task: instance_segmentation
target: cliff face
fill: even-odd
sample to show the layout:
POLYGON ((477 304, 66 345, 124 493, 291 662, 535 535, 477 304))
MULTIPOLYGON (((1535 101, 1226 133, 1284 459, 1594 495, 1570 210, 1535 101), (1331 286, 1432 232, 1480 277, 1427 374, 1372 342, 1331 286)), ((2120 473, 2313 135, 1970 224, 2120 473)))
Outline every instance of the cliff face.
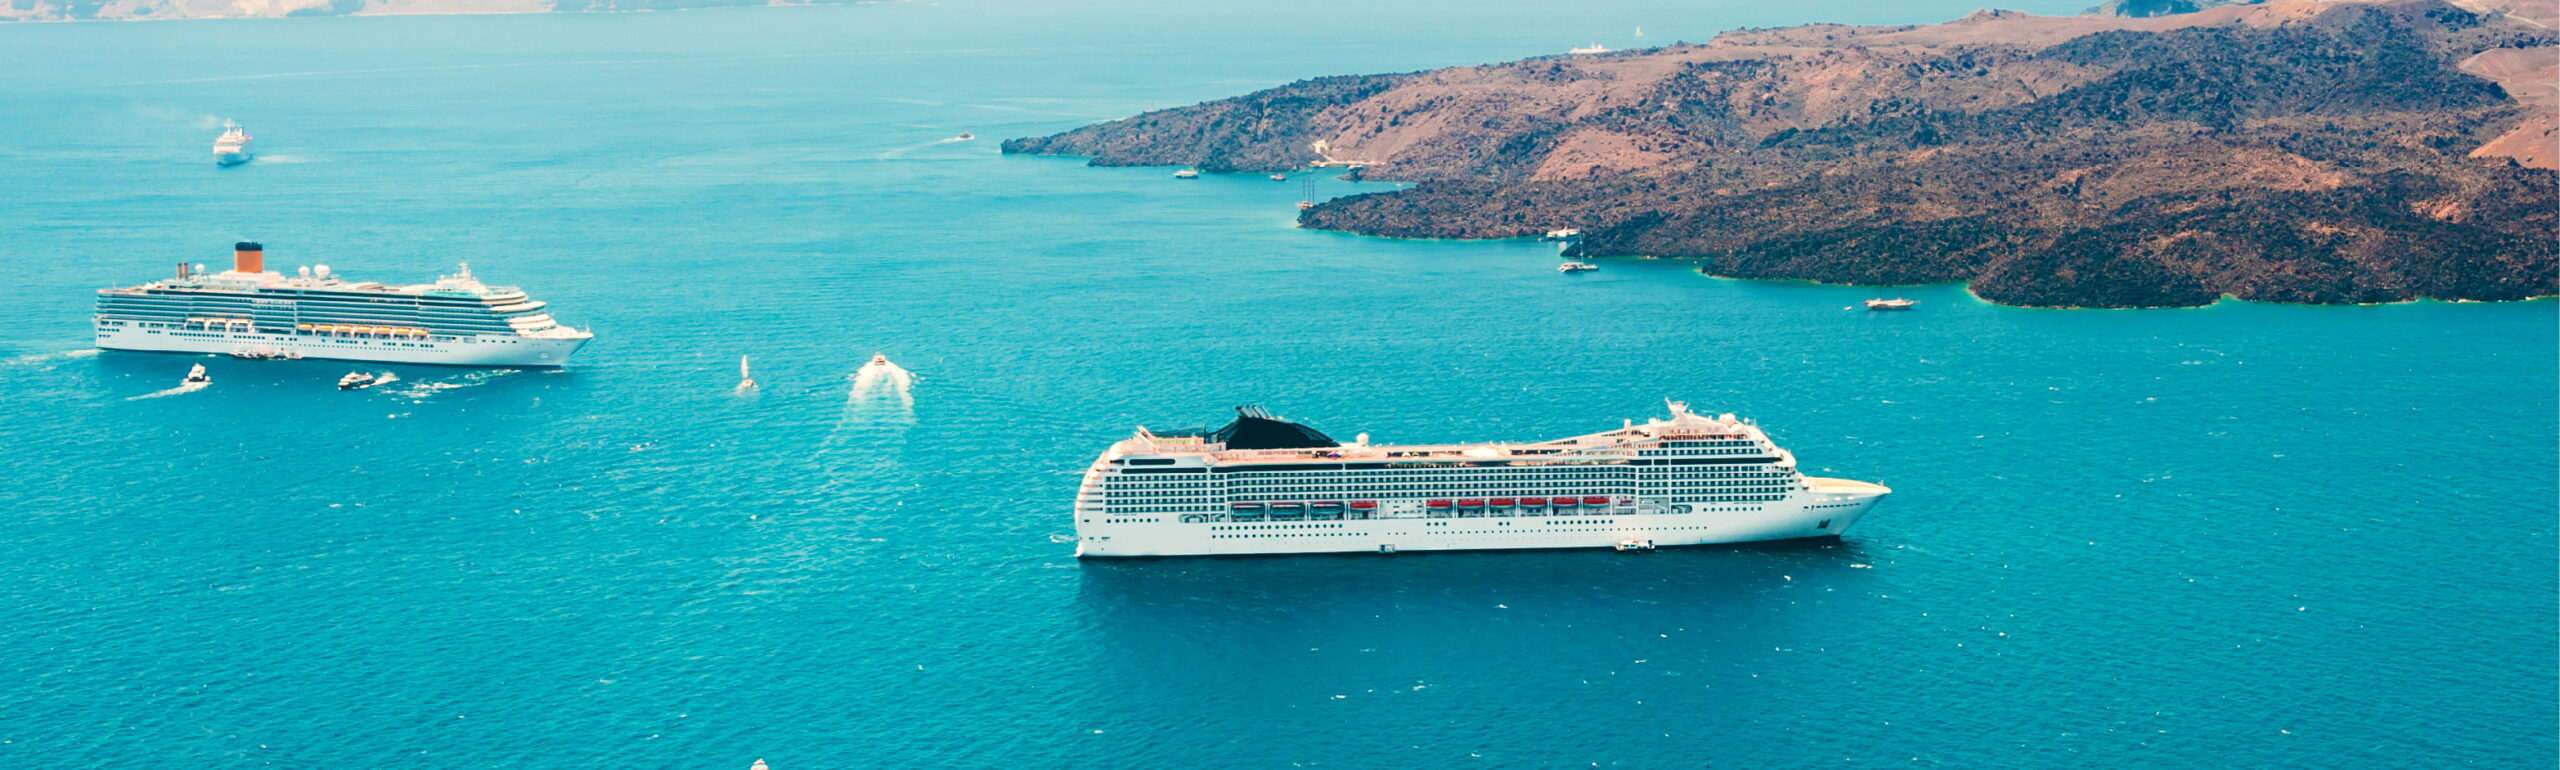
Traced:
POLYGON ((2142 306, 2207 304, 2222 295, 2295 302, 2524 298, 2560 292, 2553 140, 2560 34, 2514 17, 2427 0, 2368 3, 2279 2, 2152 18, 2046 17, 1987 11, 1942 25, 1876 28, 1814 26, 1730 33, 1702 45, 1357 78, 1328 78, 1006 144, 1006 151, 1087 155, 1098 165, 1197 164, 1209 170, 1279 170, 1318 160, 1363 161, 1365 177, 1422 182, 1412 189, 1333 200, 1304 215, 1307 226, 1395 236, 1508 238, 1557 227, 1582 227, 1581 255, 1698 258, 1715 274, 1877 284, 1969 280, 1986 299, 2023 305, 2142 306))

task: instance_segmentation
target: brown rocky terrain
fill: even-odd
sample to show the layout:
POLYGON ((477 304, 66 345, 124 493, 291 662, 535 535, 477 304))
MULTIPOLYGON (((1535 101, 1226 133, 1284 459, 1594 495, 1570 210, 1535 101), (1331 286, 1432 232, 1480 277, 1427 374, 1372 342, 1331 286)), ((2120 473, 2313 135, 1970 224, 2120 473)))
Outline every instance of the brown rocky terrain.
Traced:
POLYGON ((2392 0, 2372 3, 2285 2, 2217 7, 2179 15, 2046 17, 1988 10, 1945 24, 1891 27, 1808 26, 1730 32, 1704 44, 1398 74, 1325 78, 1006 144, 1007 152, 1086 155, 1097 165, 1195 164, 1207 171, 1278 171, 1317 162, 1358 163, 1365 178, 1420 182, 1410 189, 1332 200, 1303 215, 1306 226, 1391 236, 1499 238, 1570 226, 1585 230, 1578 254, 1700 259, 1712 274, 1859 283, 1971 281, 1977 294, 2002 303, 2057 306, 2203 305, 2224 296, 2296 302, 2530 298, 2560 291, 2553 134, 2560 35, 2532 18, 2548 0, 2392 0))

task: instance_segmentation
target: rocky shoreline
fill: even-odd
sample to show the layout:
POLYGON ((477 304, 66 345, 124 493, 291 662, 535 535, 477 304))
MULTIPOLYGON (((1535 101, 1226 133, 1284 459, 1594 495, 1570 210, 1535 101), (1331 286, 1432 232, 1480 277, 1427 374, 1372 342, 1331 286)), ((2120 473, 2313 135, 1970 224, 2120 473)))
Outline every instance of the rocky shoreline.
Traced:
POLYGON ((1570 256, 1694 258, 1711 275, 1866 284, 1968 282, 1987 301, 2054 307, 2199 306, 2227 297, 2294 304, 2519 299, 2560 294, 2560 179, 2549 147, 2554 99, 2536 85, 2560 74, 2560 34, 2514 16, 2429 0, 2366 3, 2277 2, 2142 19, 1984 12, 1945 24, 1902 27, 1813 26, 1732 32, 1704 44, 1398 74, 1317 78, 1255 93, 1004 144, 1007 152, 1088 156, 1095 165, 1189 164, 1214 173, 1289 170, 1317 162, 1360 163, 1363 178, 1416 182, 1413 188, 1334 199, 1302 214, 1304 226, 1393 237, 1508 238, 1569 226, 1585 231, 1570 256))

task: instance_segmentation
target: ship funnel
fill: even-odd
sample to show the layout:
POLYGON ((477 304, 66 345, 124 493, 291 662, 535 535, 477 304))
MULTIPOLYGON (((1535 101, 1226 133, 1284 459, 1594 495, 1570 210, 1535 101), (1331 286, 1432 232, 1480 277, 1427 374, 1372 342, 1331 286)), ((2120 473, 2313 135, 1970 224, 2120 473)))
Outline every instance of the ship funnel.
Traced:
POLYGON ((242 273, 263 273, 263 246, 255 242, 237 242, 235 248, 234 271, 242 273))

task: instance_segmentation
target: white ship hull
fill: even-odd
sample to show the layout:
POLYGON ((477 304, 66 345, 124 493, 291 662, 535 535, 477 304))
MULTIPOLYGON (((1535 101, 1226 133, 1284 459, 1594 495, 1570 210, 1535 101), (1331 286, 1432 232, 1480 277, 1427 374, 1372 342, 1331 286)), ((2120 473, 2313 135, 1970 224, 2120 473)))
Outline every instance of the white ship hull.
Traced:
POLYGON ((1739 543, 1840 536, 1885 496, 1880 486, 1873 491, 1807 492, 1785 501, 1677 514, 1618 513, 1577 516, 1505 516, 1195 523, 1180 523, 1178 516, 1132 517, 1122 522, 1080 525, 1078 557, 1132 557, 1540 549, 1614 549, 1634 541, 1648 548, 1739 543))
POLYGON ((145 328, 135 324, 110 325, 102 322, 96 329, 96 347, 109 350, 223 354, 245 349, 288 351, 309 359, 466 366, 562 367, 588 338, 540 338, 491 335, 414 339, 378 339, 344 335, 313 335, 156 328, 145 328))

